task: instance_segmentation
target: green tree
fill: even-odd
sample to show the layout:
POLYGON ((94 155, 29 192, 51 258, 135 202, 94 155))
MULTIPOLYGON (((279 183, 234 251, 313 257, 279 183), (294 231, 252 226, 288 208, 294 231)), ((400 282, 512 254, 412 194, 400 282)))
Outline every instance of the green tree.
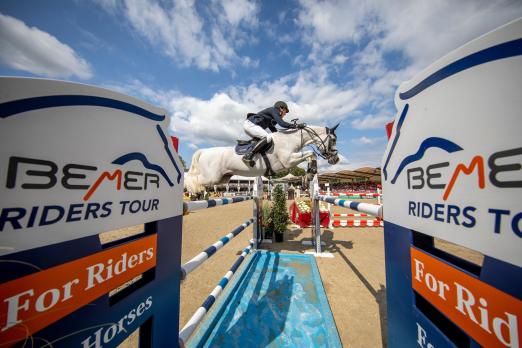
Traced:
POLYGON ((276 241, 282 242, 284 238, 284 232, 286 229, 289 217, 287 209, 286 200, 286 195, 283 189, 282 185, 276 185, 273 192, 274 202, 271 212, 271 221, 276 241))
POLYGON ((289 170, 283 170, 283 171, 276 173, 274 176, 275 179, 281 178, 285 176, 289 173, 289 170))
POLYGON ((275 179, 280 178, 285 176, 289 174, 289 173, 295 176, 302 176, 306 174, 306 171, 303 169, 297 166, 294 166, 288 170, 288 169, 277 173, 274 177, 275 179))
POLYGON ((295 166, 290 169, 290 173, 295 176, 303 176, 307 173, 306 172, 304 169, 297 166, 295 166))
POLYGON ((184 160, 181 156, 180 154, 179 157, 184 169, 188 169, 184 160))

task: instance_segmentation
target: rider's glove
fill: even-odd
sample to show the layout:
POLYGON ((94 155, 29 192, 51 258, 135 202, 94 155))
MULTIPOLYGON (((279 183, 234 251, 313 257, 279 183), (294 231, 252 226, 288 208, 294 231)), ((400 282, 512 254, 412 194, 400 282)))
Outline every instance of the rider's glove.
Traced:
POLYGON ((304 123, 299 123, 301 124, 297 124, 297 128, 300 129, 304 129, 306 126, 306 124, 304 123))

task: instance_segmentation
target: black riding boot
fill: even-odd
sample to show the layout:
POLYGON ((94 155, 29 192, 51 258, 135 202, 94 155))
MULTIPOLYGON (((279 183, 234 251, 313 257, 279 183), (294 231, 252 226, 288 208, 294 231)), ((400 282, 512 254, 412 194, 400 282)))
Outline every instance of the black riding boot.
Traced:
POLYGON ((264 137, 255 144, 249 152, 244 155, 242 159, 245 164, 250 167, 254 167, 255 163, 253 159, 254 155, 260 151, 268 142, 266 137, 264 137))

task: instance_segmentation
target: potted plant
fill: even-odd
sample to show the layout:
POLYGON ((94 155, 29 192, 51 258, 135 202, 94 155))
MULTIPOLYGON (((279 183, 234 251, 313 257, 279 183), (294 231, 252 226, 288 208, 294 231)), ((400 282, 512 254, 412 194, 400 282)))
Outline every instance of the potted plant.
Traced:
POLYGON ((271 221, 276 242, 283 242, 284 238, 284 232, 286 229, 289 217, 287 210, 286 201, 286 196, 283 190, 282 185, 278 185, 274 188, 273 195, 274 199, 273 206, 271 212, 271 221))
POLYGON ((264 239, 272 239, 273 237, 273 233, 272 212, 272 208, 270 203, 268 202, 263 202, 262 211, 262 224, 264 236, 264 239))

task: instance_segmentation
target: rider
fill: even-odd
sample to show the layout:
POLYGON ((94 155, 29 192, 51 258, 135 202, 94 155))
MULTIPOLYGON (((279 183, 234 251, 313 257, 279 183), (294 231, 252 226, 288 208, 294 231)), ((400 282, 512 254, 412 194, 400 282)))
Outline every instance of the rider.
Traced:
POLYGON ((259 138, 260 140, 252 147, 250 151, 243 156, 242 160, 248 166, 252 167, 256 164, 253 159, 254 155, 260 151, 266 145, 272 141, 271 133, 269 133, 264 129, 270 129, 271 132, 277 132, 276 124, 286 129, 293 129, 297 128, 301 129, 305 127, 305 123, 299 124, 294 124, 283 121, 284 116, 289 112, 287 104, 282 101, 277 101, 274 105, 275 106, 264 109, 256 114, 250 114, 244 122, 244 129, 247 134, 254 138, 259 138))

